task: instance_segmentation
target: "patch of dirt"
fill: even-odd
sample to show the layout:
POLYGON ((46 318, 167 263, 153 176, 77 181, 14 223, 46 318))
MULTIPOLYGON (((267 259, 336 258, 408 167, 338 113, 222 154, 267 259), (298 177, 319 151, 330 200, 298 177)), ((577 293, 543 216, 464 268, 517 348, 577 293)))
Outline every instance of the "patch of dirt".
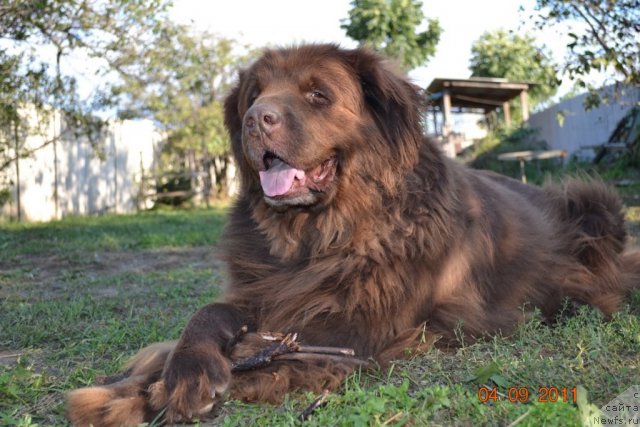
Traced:
POLYGON ((192 248, 185 248, 147 251, 123 252, 114 252, 94 253, 92 260, 92 270, 115 274, 125 272, 148 272, 162 270, 168 270, 183 267, 188 267, 196 269, 214 268, 218 268, 222 267, 222 263, 216 258, 214 249, 210 247, 196 247, 192 248))
MULTIPOLYGON (((211 247, 187 247, 144 251, 119 251, 87 253, 85 256, 71 257, 67 254, 37 255, 23 257, 15 263, 7 264, 0 261, 0 298, 16 294, 25 297, 33 292, 29 285, 35 285, 39 291, 54 295, 62 293, 67 290, 66 282, 75 277, 84 277, 90 279, 102 276, 111 276, 127 273, 146 273, 170 270, 180 268, 190 268, 195 270, 212 269, 221 269, 224 265, 216 258, 215 249, 211 247)), ((110 288, 102 288, 95 291, 101 296, 108 296, 118 291, 110 288)))

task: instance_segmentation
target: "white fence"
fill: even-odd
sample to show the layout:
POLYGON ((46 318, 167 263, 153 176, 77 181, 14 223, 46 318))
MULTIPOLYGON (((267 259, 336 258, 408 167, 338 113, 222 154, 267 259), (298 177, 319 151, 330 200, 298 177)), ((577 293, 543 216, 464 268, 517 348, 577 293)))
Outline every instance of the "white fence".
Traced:
MULTIPOLYGON (((99 158, 92 146, 86 141, 80 141, 70 134, 66 134, 52 143, 36 151, 29 158, 21 159, 0 174, 0 183, 9 183, 11 190, 11 200, 0 211, 2 217, 20 218, 29 221, 46 221, 72 215, 82 215, 109 212, 125 213, 135 211, 139 203, 139 186, 142 173, 150 171, 156 162, 162 137, 150 120, 135 121, 120 121, 111 124, 103 134, 103 140, 98 144, 104 155, 99 158)), ((34 148, 60 134, 59 117, 54 117, 45 135, 27 137, 25 149, 34 148)))
POLYGON ((634 87, 626 87, 621 93, 615 94, 612 87, 604 88, 602 92, 610 97, 609 102, 589 111, 584 111, 584 100, 586 95, 581 95, 559 103, 541 112, 532 114, 528 122, 529 126, 539 130, 538 136, 549 144, 551 149, 562 149, 573 155, 583 158, 589 158, 593 156, 593 146, 605 143, 619 121, 629 110, 632 106, 640 102, 640 88, 634 87))

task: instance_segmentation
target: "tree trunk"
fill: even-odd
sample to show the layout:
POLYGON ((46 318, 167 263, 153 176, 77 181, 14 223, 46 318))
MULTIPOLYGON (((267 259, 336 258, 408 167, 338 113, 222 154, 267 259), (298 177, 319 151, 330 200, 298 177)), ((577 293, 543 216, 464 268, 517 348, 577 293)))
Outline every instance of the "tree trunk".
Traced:
POLYGON ((21 219, 21 199, 20 176, 20 166, 19 139, 18 122, 14 120, 13 124, 14 138, 15 161, 16 179, 16 198, 17 216, 17 220, 20 221, 21 219))
POLYGON ((216 156, 213 162, 214 166, 215 179, 216 185, 216 193, 219 198, 227 197, 229 195, 228 192, 229 185, 227 178, 228 161, 229 161, 228 155, 220 155, 216 156))
POLYGON ((209 207, 210 205, 210 199, 212 195, 212 183, 211 164, 212 166, 211 155, 208 153, 204 153, 202 160, 202 165, 204 173, 203 178, 203 196, 206 206, 209 207))

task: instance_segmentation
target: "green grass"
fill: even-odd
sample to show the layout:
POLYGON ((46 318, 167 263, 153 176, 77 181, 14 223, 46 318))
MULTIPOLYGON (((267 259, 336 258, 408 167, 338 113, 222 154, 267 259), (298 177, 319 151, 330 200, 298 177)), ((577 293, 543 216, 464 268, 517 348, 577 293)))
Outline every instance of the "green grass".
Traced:
POLYGON ((224 208, 219 207, 210 210, 202 209, 186 212, 179 210, 165 210, 144 212, 134 215, 109 215, 98 217, 75 217, 55 222, 36 224, 12 223, 0 224, 0 249, 4 256, 11 257, 2 259, 6 262, 24 255, 46 254, 53 253, 74 257, 90 251, 137 250, 170 247, 201 246, 213 244, 219 236, 224 222, 224 208))
MULTIPOLYGON (((210 255, 226 218, 224 208, 204 210, 151 212, 135 215, 76 218, 45 224, 0 224, 0 426, 65 425, 63 396, 66 391, 93 383, 97 376, 116 373, 125 359, 147 343, 176 338, 194 310, 219 296, 221 282, 220 267, 210 255)), ((304 425, 317 426, 507 425, 516 421, 518 426, 578 426, 593 418, 592 411, 632 385, 640 384, 640 294, 636 294, 625 309, 608 322, 587 307, 551 328, 534 318, 509 337, 498 336, 468 345, 461 336, 461 347, 446 350, 436 348, 395 363, 390 370, 355 373, 304 425), (539 387, 577 388, 580 402, 554 402, 538 402, 539 387), (531 396, 527 402, 509 402, 509 391, 528 390, 531 396), (495 389, 498 400, 479 401, 478 388, 495 389)), ((212 424, 228 426, 260 426, 301 425, 296 416, 316 397, 309 393, 292 393, 281 406, 246 404, 232 401, 224 403, 212 424)), ((628 211, 631 233, 640 234, 640 208, 632 206, 628 211)))
MULTIPOLYGON (((520 426, 581 426, 587 418, 580 413, 591 409, 594 403, 599 407, 630 386, 640 382, 640 324, 637 310, 618 314, 608 323, 586 306, 578 315, 555 327, 550 327, 535 319, 522 326, 513 337, 498 337, 449 351, 433 349, 412 359, 396 362, 390 372, 376 372, 352 376, 342 392, 330 396, 328 405, 304 425, 316 426, 337 425, 345 426, 420 425, 506 425, 523 416, 520 426), (543 402, 544 394, 540 387, 567 389, 567 402, 543 402), (479 387, 496 388, 498 401, 481 402, 478 394, 479 387), (509 401, 510 388, 512 393, 527 389, 530 398, 524 403, 509 401), (588 397, 581 405, 573 402, 573 387, 577 389, 576 397, 588 397)), ((283 408, 240 404, 231 401, 225 407, 224 425, 295 425, 294 418, 314 397, 307 394, 286 401, 283 408)), ((633 305, 640 306, 640 297, 633 305)))
POLYGON ((116 372, 127 357, 146 344, 177 337, 189 318, 197 308, 215 299, 219 293, 221 281, 219 269, 210 254, 225 221, 224 208, 207 210, 150 212, 133 215, 75 218, 44 224, 0 224, 0 378, 0 425, 64 425, 63 393, 73 388, 91 384, 97 375, 116 372))

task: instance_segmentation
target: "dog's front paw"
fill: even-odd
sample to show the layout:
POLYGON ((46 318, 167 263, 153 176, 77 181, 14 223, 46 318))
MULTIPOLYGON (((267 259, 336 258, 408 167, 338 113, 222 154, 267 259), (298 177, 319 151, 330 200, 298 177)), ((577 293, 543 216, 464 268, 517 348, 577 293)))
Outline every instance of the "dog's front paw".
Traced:
POLYGON ((163 374, 163 379, 154 385, 150 391, 152 403, 157 402, 152 406, 166 406, 166 418, 168 422, 187 421, 199 415, 203 415, 209 412, 218 403, 222 401, 231 381, 230 361, 217 349, 208 348, 205 352, 197 348, 183 348, 175 351, 168 363, 163 374), (160 405, 160 400, 164 400, 165 404, 160 405))

